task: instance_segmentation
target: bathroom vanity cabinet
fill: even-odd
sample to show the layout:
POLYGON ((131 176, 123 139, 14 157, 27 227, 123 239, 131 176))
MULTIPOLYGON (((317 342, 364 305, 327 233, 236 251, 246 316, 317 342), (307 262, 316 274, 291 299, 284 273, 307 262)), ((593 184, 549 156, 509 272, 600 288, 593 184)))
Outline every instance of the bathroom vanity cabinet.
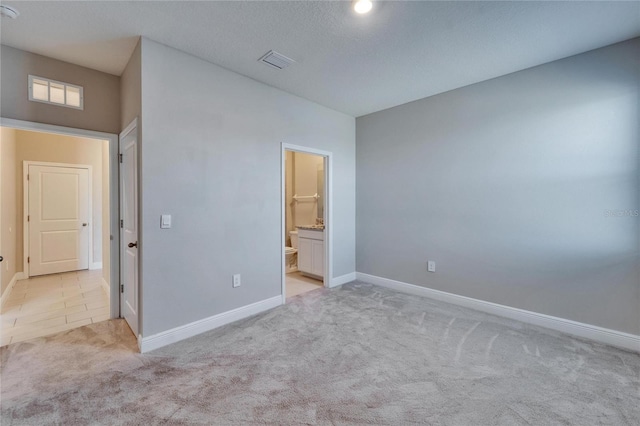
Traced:
POLYGON ((314 278, 322 279, 324 275, 324 231, 321 229, 308 229, 298 228, 298 270, 304 274, 314 278))

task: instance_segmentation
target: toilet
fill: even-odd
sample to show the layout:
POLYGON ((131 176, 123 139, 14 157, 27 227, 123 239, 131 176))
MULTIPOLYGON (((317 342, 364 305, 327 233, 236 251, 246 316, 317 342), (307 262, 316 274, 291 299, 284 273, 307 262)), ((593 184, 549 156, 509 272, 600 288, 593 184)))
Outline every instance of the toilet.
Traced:
POLYGON ((296 256, 298 244, 298 231, 290 231, 289 233, 291 241, 291 247, 285 247, 285 259, 286 273, 289 273, 297 271, 297 256, 296 256))

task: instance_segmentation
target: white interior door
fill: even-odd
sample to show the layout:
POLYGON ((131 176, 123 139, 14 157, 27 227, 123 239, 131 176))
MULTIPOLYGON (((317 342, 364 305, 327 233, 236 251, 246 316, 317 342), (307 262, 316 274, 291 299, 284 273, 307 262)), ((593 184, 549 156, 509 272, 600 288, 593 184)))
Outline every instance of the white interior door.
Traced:
POLYGON ((90 212, 89 193, 89 172, 87 168, 28 165, 28 187, 29 191, 28 208, 29 244, 29 275, 32 276, 88 269, 89 257, 90 212))
POLYGON ((137 181, 137 127, 133 125, 120 135, 120 152, 121 158, 120 162, 121 232, 121 314, 125 319, 136 336, 138 336, 139 313, 138 286, 138 215, 137 208, 138 204, 137 181))

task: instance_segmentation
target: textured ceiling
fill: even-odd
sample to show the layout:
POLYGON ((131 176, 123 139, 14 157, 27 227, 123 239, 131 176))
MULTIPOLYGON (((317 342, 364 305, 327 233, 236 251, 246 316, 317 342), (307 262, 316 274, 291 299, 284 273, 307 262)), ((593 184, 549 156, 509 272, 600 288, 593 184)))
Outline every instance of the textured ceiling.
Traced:
POLYGON ((352 12, 348 1, 176 2, 32 2, 2 1, 18 8, 22 15, 16 20, 2 19, 0 39, 3 44, 118 75, 123 71, 139 35, 179 49, 249 77, 353 116, 359 116, 631 38, 640 36, 640 2, 375 2, 373 12, 361 17, 352 12), (257 62, 270 48, 294 59, 296 63, 285 70, 279 71, 257 62))

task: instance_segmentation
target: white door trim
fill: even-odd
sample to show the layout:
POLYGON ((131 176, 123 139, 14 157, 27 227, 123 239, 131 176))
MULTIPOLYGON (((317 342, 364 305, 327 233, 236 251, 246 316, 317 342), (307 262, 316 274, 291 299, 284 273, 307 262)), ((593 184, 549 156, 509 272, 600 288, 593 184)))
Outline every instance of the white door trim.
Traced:
POLYGON ((88 255, 88 268, 91 269, 94 262, 93 253, 93 201, 92 184, 93 186, 92 166, 83 164, 73 164, 37 161, 23 161, 23 254, 23 269, 25 278, 29 278, 30 274, 28 259, 30 255, 29 236, 30 238, 29 221, 27 220, 29 213, 29 186, 28 175, 30 166, 62 167, 69 168, 84 169, 88 170, 88 198, 89 202, 88 211, 88 216, 91 220, 89 228, 88 255))
POLYGON ((110 166, 109 181, 110 192, 109 196, 111 245, 110 250, 110 269, 109 273, 110 281, 110 318, 118 318, 120 314, 119 289, 119 272, 120 268, 119 247, 119 195, 118 158, 119 142, 118 135, 109 133, 59 126, 0 117, 0 126, 21 130, 36 131, 79 137, 105 140, 109 141, 109 162, 110 166))
POLYGON ((286 227, 285 220, 286 216, 285 203, 286 192, 285 187, 286 180, 285 169, 286 151, 299 152, 309 154, 318 155, 324 157, 324 177, 325 181, 324 189, 325 193, 324 206, 324 222, 325 226, 324 233, 324 266, 323 283, 326 288, 332 287, 333 267, 333 237, 332 233, 333 225, 333 204, 332 200, 333 192, 332 184, 333 180, 332 172, 333 164, 333 152, 327 151, 282 142, 281 147, 281 200, 280 204, 281 208, 281 242, 280 246, 281 254, 281 274, 282 304, 286 304, 286 292, 285 243, 286 245, 285 232, 286 227))

